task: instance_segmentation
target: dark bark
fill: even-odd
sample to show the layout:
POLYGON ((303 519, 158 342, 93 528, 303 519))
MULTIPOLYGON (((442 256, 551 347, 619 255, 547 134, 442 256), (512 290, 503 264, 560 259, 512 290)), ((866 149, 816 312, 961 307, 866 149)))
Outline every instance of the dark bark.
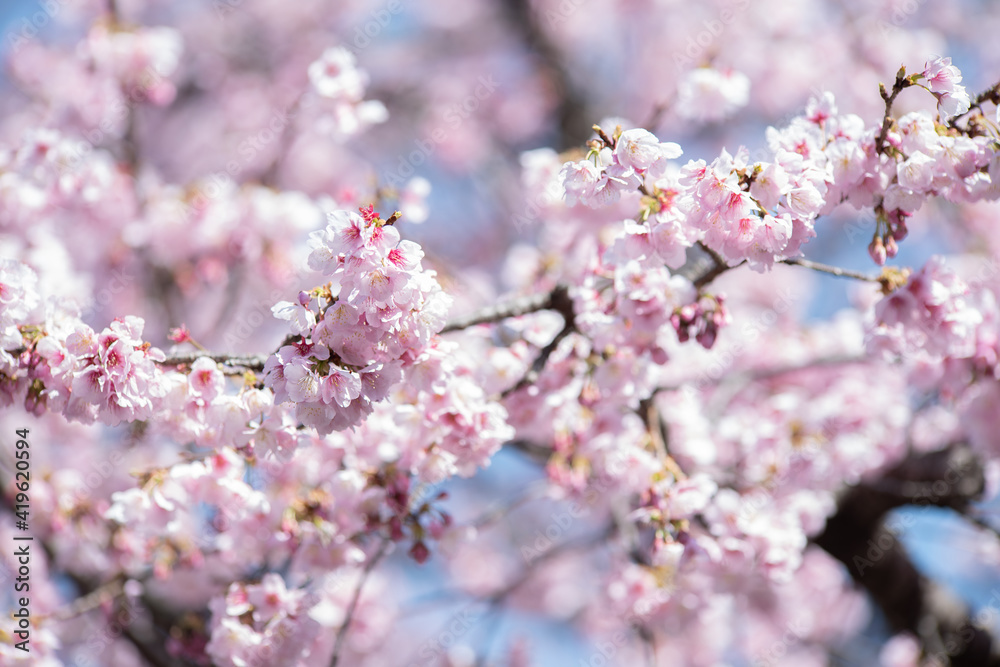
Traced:
POLYGON ((537 57, 543 70, 553 85, 559 104, 556 112, 559 134, 559 150, 565 150, 582 145, 591 135, 595 116, 589 108, 585 95, 574 83, 564 59, 541 24, 539 14, 532 9, 530 0, 505 0, 502 5, 508 21, 516 33, 520 34, 526 47, 537 57))
POLYGON ((1000 667, 1000 653, 991 634, 972 623, 967 606, 942 586, 921 575, 911 562, 895 531, 885 523, 885 516, 890 510, 907 505, 947 507, 962 512, 982 493, 984 481, 982 464, 967 446, 955 445, 942 451, 911 456, 883 475, 880 479, 851 488, 841 496, 837 510, 815 542, 845 565, 856 583, 864 588, 881 610, 894 632, 908 631, 919 638, 926 654, 954 667, 1000 667))

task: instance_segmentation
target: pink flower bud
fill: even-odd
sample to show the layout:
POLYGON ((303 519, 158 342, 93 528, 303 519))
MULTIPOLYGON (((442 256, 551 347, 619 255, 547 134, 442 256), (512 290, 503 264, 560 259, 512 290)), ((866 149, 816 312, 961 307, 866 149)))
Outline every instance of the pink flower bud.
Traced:
POLYGON ((426 562, 430 555, 429 549, 427 547, 422 541, 418 541, 413 546, 408 553, 417 563, 422 564, 426 562))
POLYGON ((389 522, 390 532, 390 537, 395 541, 401 540, 404 536, 401 520, 397 517, 392 517, 389 522))
POLYGON ((189 331, 185 324, 181 324, 179 327, 171 329, 168 335, 168 339, 179 344, 185 342, 192 341, 191 336, 189 331))
POLYGON ((699 344, 700 344, 707 349, 711 349, 715 342, 717 337, 718 329, 714 324, 707 324, 702 331, 699 332, 696 338, 699 344))
POLYGON ((887 257, 891 258, 895 257, 898 251, 898 245, 893 235, 888 235, 885 240, 885 253, 887 257))
POLYGON ((887 253, 881 237, 875 237, 869 246, 868 249, 869 254, 873 260, 880 266, 884 265, 887 257, 887 253))

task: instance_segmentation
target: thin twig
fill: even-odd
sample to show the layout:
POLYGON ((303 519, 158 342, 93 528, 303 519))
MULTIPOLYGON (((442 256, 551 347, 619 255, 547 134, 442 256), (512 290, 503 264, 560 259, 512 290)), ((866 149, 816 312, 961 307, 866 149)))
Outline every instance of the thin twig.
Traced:
POLYGON ((881 82, 879 85, 880 94, 885 103, 885 109, 882 124, 879 135, 876 141, 875 148, 877 154, 882 154, 889 129, 893 121, 891 114, 891 107, 897 97, 902 90, 912 85, 905 77, 905 71, 902 67, 897 74, 893 86, 891 94, 887 93, 885 86, 881 82))
POLYGON ((949 127, 957 129, 957 122, 962 118, 967 116, 975 109, 982 111, 981 105, 987 101, 1000 105, 1000 81, 991 87, 978 94, 971 102, 969 110, 952 118, 948 123, 949 127))
POLYGON ((824 264, 804 259, 794 258, 782 260, 784 264, 800 266, 839 277, 850 278, 868 282, 880 283, 879 277, 834 266, 824 264))
POLYGON ((536 358, 528 372, 513 386, 501 392, 500 398, 505 398, 525 387, 535 383, 547 363, 548 359, 565 337, 576 331, 575 320, 575 314, 572 299, 569 294, 568 289, 563 286, 557 286, 550 294, 550 308, 560 313, 564 319, 564 325, 551 342, 544 347, 536 358))
POLYGON ((223 300, 223 305, 209 330, 213 336, 226 324, 230 321, 240 302, 241 295, 246 282, 245 277, 247 266, 245 262, 239 261, 227 275, 227 283, 223 300))
POLYGON ((833 366, 843 366, 868 362, 865 357, 856 355, 843 354, 817 358, 798 364, 790 364, 766 368, 749 369, 741 372, 734 372, 724 376, 711 384, 719 386, 717 391, 712 398, 707 410, 708 415, 721 415, 725 409, 741 392, 754 383, 778 378, 784 375, 817 368, 833 366))
POLYGON ((124 594, 124 579, 119 577, 114 579, 82 596, 76 599, 62 609, 57 611, 52 615, 54 619, 62 621, 79 616, 101 606, 107 602, 115 599, 124 594))
POLYGON ((565 286, 558 286, 548 293, 537 294, 519 298, 480 310, 472 314, 452 319, 446 325, 440 333, 445 333, 465 329, 479 324, 494 323, 510 317, 516 317, 535 312, 552 308, 553 296, 560 289, 565 290, 565 286))
MULTIPOLYGON (((181 667, 192 664, 187 661, 171 657, 164 651, 163 646, 155 641, 143 637, 129 624, 123 624, 122 636, 129 641, 146 661, 155 667, 181 667)), ((70 605, 70 609, 89 607, 86 611, 95 608, 90 606, 92 594, 97 593, 104 600, 109 591, 101 590, 109 585, 102 586, 65 567, 60 573, 71 581, 82 594, 76 601, 70 605)), ((58 562, 54 548, 48 541, 41 539, 39 541, 48 563, 52 566, 58 562)), ((4 489, 0 489, 0 506, 13 513, 14 509, 4 489)), ((147 602, 144 606, 144 610, 152 613, 154 611, 147 602)), ((57 612, 56 619, 61 620, 60 616, 57 612)), ((119 592, 115 597, 121 596, 119 592)))
POLYGON ((195 352, 186 354, 171 355, 159 364, 163 366, 180 366, 185 365, 189 366, 201 358, 207 358, 230 368, 223 371, 235 371, 228 374, 242 374, 242 371, 235 372, 236 368, 255 371, 262 371, 268 357, 264 355, 237 355, 202 352, 195 352))
POLYGON ((607 543, 617 532, 617 526, 610 521, 604 529, 588 537, 577 540, 572 540, 556 545, 533 558, 527 568, 515 579, 508 584, 485 599, 491 606, 497 605, 530 580, 539 564, 549 561, 566 553, 579 549, 587 549, 598 545, 607 543))
MULTIPOLYGON (((572 320, 572 301, 565 285, 559 284, 549 292, 515 299, 498 305, 489 307, 472 314, 453 319, 442 329, 441 334, 465 329, 480 324, 495 323, 510 317, 515 317, 543 310, 555 310, 572 320)), ((204 352, 191 353, 171 355, 159 364, 163 366, 189 366, 200 358, 208 358, 227 367, 222 370, 230 375, 240 375, 245 370, 262 371, 269 355, 240 355, 204 352)), ((541 367, 561 339, 571 331, 564 331, 550 344, 552 347, 541 361, 541 367)), ((281 345, 291 344, 287 338, 281 345)), ((538 377, 539 367, 533 377, 538 377)), ((519 383, 518 389, 525 385, 519 383)))
POLYGON ((669 453, 668 447, 669 437, 668 427, 657 409, 654 398, 654 393, 649 398, 641 400, 638 412, 640 417, 644 419, 655 449, 665 468, 678 480, 686 479, 686 475, 669 453))
POLYGON ((979 529, 989 532, 998 537, 1000 537, 1000 530, 995 526, 982 517, 973 513, 977 510, 968 507, 959 513, 963 516, 963 518, 979 529))
POLYGON ((485 642, 480 651, 474 667, 488 667, 489 656, 492 652, 494 644, 499 635, 498 629, 501 622, 504 609, 496 605, 492 605, 487 612, 491 618, 490 624, 487 629, 485 642))
MULTIPOLYGON (((720 254, 700 241, 696 243, 696 247, 709 256, 712 262, 711 266, 706 270, 694 276, 689 276, 695 287, 700 288, 712 282, 715 278, 729 270, 738 266, 742 265, 743 262, 734 266, 730 266, 720 254)), ((685 267, 681 267, 682 272, 685 267)))
MULTIPOLYGON (((470 601, 465 607, 482 604, 488 605, 483 615, 493 614, 506 599, 531 580, 538 566, 575 550, 586 550, 608 543, 610 539, 616 535, 618 528, 614 522, 609 522, 604 529, 586 537, 576 540, 569 540, 554 546, 533 558, 516 578, 490 595, 470 601)), ((457 589, 446 589, 432 593, 432 602, 436 604, 440 599, 448 600, 459 597, 465 597, 465 591, 457 589)), ((416 614, 425 610, 428 602, 413 603, 406 605, 407 616, 412 617, 416 614)), ((444 628, 435 634, 443 632, 444 628)), ((450 619, 445 625, 451 623, 450 619)), ((424 598, 429 596, 419 596, 424 598)))
POLYGON ((378 549, 365 565, 350 603, 347 609, 344 622, 339 629, 336 637, 330 667, 335 667, 338 663, 345 638, 354 616, 364 586, 369 576, 388 549, 391 539, 384 538, 378 549))
POLYGON ((476 528, 480 529, 502 518, 518 507, 545 496, 548 486, 547 480, 543 480, 531 486, 522 493, 503 503, 490 507, 478 517, 469 523, 476 528))
POLYGON ((863 363, 867 361, 866 357, 853 355, 834 355, 826 357, 819 357, 800 364, 790 364, 764 368, 754 368, 714 378, 708 378, 693 385, 689 382, 655 387, 647 401, 652 401, 657 394, 664 392, 679 391, 689 386, 698 389, 714 387, 720 387, 719 393, 713 400, 713 404, 720 402, 724 406, 741 391, 754 382, 771 379, 790 373, 819 367, 863 363))

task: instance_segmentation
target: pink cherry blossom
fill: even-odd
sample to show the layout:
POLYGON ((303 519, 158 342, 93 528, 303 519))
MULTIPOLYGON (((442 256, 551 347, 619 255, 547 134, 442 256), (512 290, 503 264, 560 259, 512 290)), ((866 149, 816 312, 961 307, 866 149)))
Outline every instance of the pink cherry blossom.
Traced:
POLYGON ((294 666, 531 664, 820 666, 838 662, 914 667, 995 663, 996 632, 967 597, 997 566, 996 522, 988 510, 1000 478, 1000 290, 995 57, 999 8, 988 2, 869 7, 867 3, 525 3, 267 2, 124 2, 47 3, 6 23, 0 145, 0 415, 4 428, 0 541, 30 546, 30 568, 12 548, 0 551, 0 583, 31 579, 0 623, 0 664, 294 666), (925 56, 958 44, 966 80, 950 58, 925 56), (962 586, 944 586, 943 567, 964 573, 962 586))
POLYGON ((310 65, 308 70, 309 78, 320 95, 337 101, 358 102, 363 98, 368 82, 367 75, 357 67, 355 56, 347 49, 343 47, 335 47, 325 50, 321 57, 310 65))
POLYGON ((679 87, 677 97, 678 112, 683 116, 703 121, 717 121, 729 116, 749 102, 750 80, 744 73, 733 70, 722 71, 709 67, 695 68, 683 78, 679 87))

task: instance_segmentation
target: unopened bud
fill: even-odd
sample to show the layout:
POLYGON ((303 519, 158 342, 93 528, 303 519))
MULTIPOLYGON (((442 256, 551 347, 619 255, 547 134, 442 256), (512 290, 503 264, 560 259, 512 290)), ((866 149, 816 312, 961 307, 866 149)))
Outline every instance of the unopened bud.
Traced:
POLYGON ((895 257, 898 251, 898 245, 893 235, 888 235, 885 240, 885 253, 887 257, 891 258, 895 257))
POLYGON ((871 258, 880 266, 884 266, 887 256, 886 250, 881 237, 876 236, 868 247, 868 251, 871 258))

